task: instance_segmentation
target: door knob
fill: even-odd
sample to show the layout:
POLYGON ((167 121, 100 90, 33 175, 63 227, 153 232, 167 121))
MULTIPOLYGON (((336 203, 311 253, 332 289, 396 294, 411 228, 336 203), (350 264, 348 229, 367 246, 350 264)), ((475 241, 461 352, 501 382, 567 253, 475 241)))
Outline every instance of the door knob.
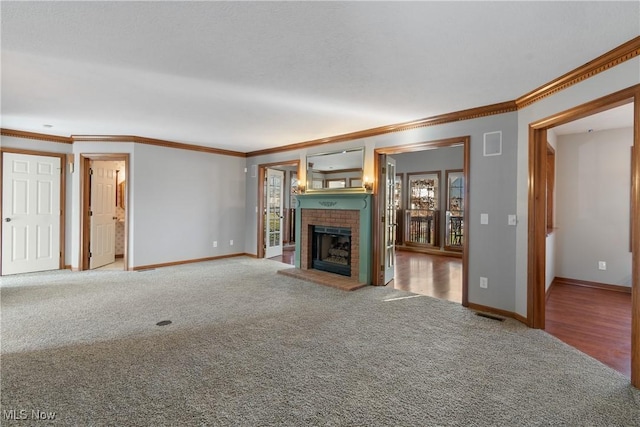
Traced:
POLYGON ((5 222, 11 222, 11 218, 5 218, 5 222))

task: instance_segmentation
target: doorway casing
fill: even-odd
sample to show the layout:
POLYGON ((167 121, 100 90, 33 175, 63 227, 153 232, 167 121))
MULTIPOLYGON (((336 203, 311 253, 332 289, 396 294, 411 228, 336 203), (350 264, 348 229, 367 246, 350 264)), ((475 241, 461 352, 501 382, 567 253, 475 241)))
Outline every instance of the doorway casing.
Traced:
MULTIPOLYGON (((59 269, 68 268, 65 264, 65 239, 66 233, 65 229, 66 207, 66 173, 67 161, 69 154, 30 150, 7 148, 2 148, 0 151, 0 212, 2 212, 3 161, 4 162, 3 153, 9 153, 31 155, 50 157, 56 157, 60 159, 61 170, 60 185, 60 207, 61 211, 60 218, 60 235, 59 240, 60 244, 59 253, 60 251, 59 269)), ((0 227, 0 243, 2 240, 2 227, 0 227)), ((3 255, 1 245, 0 246, 0 260, 3 255)), ((2 274, 2 264, 0 261, 0 277, 2 274)), ((3 213, 0 217, 4 218, 3 213)))
POLYGON ((95 160, 106 161, 124 161, 125 175, 127 182, 124 187, 125 208, 124 231, 124 257, 123 255, 124 271, 129 270, 128 253, 130 205, 129 194, 130 177, 129 170, 129 153, 99 154, 83 154, 80 154, 80 249, 80 253, 78 267, 80 271, 85 270, 89 270, 90 261, 89 257, 90 249, 90 217, 89 213, 90 197, 90 171, 91 161, 95 160))
POLYGON ((631 379, 633 387, 640 388, 640 235, 639 221, 640 197, 640 84, 628 88, 529 124, 528 220, 527 303, 527 325, 533 328, 545 329, 545 282, 546 220, 547 138, 547 129, 632 102, 634 103, 633 146, 632 154, 631 203, 632 287, 631 379))
MULTIPOLYGON (((258 196, 257 227, 257 247, 256 258, 265 258, 265 235, 264 230, 265 226, 264 219, 264 212, 266 207, 265 202, 265 198, 264 185, 266 177, 266 170, 270 168, 276 168, 279 166, 293 166, 297 167, 297 175, 300 180, 300 160, 293 160, 270 163, 260 164, 258 166, 258 182, 257 186, 258 196)), ((289 195, 287 192, 287 198, 289 195)))
MULTIPOLYGON (((381 277, 382 255, 383 248, 382 243, 382 237, 384 233, 382 219, 383 201, 381 195, 381 170, 386 155, 419 151, 463 145, 463 174, 465 183, 464 194, 465 199, 464 210, 464 218, 469 219, 469 192, 470 182, 469 178, 470 164, 470 136, 458 137, 390 147, 374 149, 374 168, 377 177, 374 181, 373 191, 376 196, 374 204, 374 219, 373 223, 378 225, 373 227, 373 269, 372 276, 374 285, 384 285, 384 277, 381 277)), ((462 261, 462 306, 468 307, 468 271, 469 239, 467 234, 463 240, 462 261)))

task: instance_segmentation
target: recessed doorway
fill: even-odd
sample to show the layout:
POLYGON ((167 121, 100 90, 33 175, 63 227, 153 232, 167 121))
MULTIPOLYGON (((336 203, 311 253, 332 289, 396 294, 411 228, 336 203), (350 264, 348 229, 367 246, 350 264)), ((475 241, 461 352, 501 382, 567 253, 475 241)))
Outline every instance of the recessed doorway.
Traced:
POLYGON ((81 247, 79 270, 129 270, 127 251, 128 247, 128 222, 130 207, 128 199, 129 154, 80 154, 80 180, 82 214, 80 215, 81 247))
POLYGON ((468 184, 470 153, 469 136, 401 146, 376 149, 374 159, 377 177, 374 191, 376 195, 375 222, 381 227, 374 227, 374 257, 375 261, 374 283, 454 301, 468 307, 468 285, 467 280, 468 258, 468 239, 464 234, 464 219, 469 217, 468 184), (443 162, 426 169, 421 161, 419 166, 402 166, 402 159, 435 152, 452 151, 454 157, 459 155, 459 163, 448 165, 443 162), (388 173, 393 168, 393 175, 388 173))

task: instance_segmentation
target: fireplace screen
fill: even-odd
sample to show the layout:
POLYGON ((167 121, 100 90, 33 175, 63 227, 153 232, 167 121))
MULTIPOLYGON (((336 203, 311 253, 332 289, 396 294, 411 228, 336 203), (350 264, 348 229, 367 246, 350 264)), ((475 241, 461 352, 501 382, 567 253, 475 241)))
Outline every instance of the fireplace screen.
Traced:
POLYGON ((347 276, 351 276, 351 230, 348 228, 341 228, 321 226, 313 226, 312 262, 312 268, 335 273, 347 276))

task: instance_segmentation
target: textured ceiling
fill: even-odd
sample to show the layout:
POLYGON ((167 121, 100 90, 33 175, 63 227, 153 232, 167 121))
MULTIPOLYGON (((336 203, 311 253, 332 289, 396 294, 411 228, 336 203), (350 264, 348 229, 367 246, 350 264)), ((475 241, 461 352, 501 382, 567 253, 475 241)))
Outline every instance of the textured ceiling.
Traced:
POLYGON ((515 99, 635 37, 640 34, 640 2, 10 2, 0 2, 2 62, 2 127, 61 135, 134 135, 246 152, 336 135, 515 99))

